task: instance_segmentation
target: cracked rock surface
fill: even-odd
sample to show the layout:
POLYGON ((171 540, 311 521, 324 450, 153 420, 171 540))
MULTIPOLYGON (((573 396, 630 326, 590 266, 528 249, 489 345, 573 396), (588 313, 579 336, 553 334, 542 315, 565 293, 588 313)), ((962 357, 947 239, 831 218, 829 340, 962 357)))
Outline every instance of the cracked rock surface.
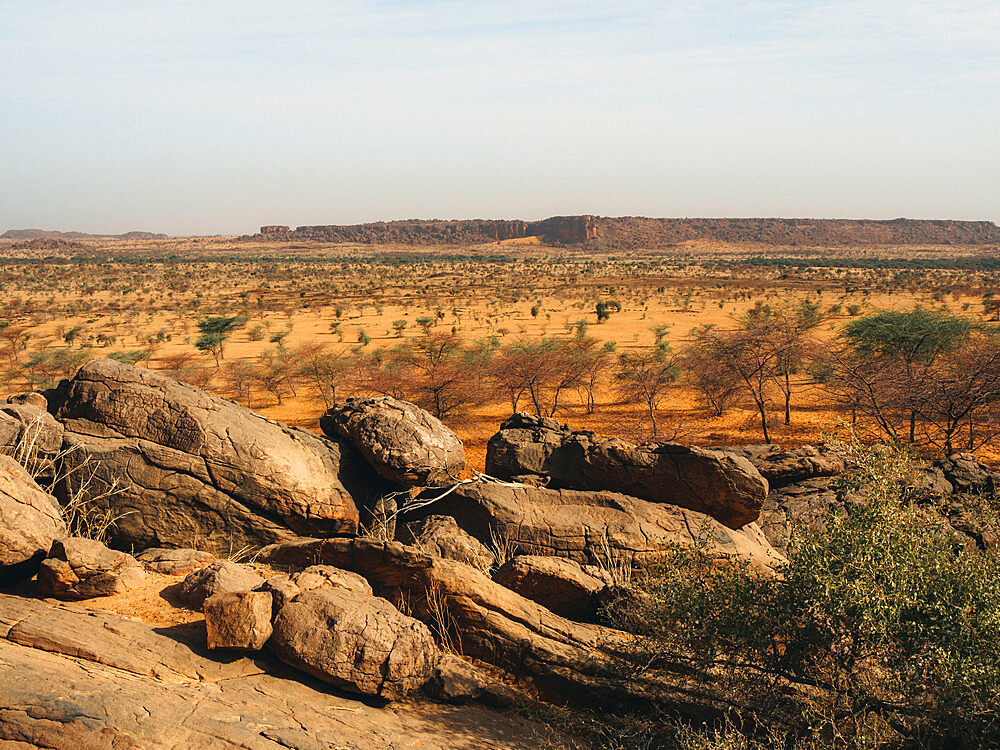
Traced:
POLYGON ((55 539, 66 535, 66 529, 55 499, 41 490, 23 467, 8 455, 0 455, 0 582, 16 580, 33 576, 55 539))
POLYGON ((294 671, 264 653, 220 661, 206 654, 204 629, 190 627, 158 628, 114 615, 87 613, 72 605, 55 605, 0 593, 0 746, 26 750, 38 748, 78 748, 82 750, 187 750, 191 748, 241 748, 245 750, 396 750, 404 746, 436 750, 537 749, 548 731, 517 716, 508 717, 479 706, 444 706, 424 701, 410 701, 398 711, 365 703, 294 671))
POLYGON ((388 480, 410 486, 424 486, 430 484, 446 484, 458 477, 465 467, 464 447, 454 432, 431 414, 412 403, 386 396, 369 398, 352 398, 326 411, 319 424, 326 435, 345 439, 355 446, 379 473, 388 480))

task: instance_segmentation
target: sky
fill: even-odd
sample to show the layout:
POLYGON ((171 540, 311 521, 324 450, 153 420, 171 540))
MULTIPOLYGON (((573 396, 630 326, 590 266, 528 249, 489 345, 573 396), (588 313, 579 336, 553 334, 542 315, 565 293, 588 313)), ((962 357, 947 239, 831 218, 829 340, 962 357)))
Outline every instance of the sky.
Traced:
POLYGON ((321 0, 0 0, 0 229, 28 227, 96 232, 159 231, 176 235, 252 233, 261 224, 335 224, 410 218, 537 218, 567 214, 727 217, 731 216, 1000 219, 1000 3, 995 0, 660 0, 479 0, 408 2, 321 0))

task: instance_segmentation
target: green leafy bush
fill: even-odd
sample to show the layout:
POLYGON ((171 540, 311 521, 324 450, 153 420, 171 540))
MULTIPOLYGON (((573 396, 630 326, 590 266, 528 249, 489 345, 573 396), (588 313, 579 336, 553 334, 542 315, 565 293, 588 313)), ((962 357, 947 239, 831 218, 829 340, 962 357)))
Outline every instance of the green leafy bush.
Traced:
POLYGON ((856 748, 937 747, 986 748, 1000 744, 1000 553, 981 549, 956 533, 937 509, 912 502, 909 490, 910 458, 891 447, 852 448, 852 469, 843 477, 844 490, 862 490, 865 500, 849 513, 827 518, 824 531, 802 530, 790 542, 790 557, 776 578, 764 578, 737 564, 718 564, 696 549, 678 549, 657 574, 640 583, 638 592, 610 608, 608 615, 620 627, 645 636, 630 658, 632 669, 687 668, 702 679, 738 724, 691 734, 679 745, 677 723, 642 719, 650 747, 757 747, 762 738, 781 737, 785 748, 838 747, 856 748))

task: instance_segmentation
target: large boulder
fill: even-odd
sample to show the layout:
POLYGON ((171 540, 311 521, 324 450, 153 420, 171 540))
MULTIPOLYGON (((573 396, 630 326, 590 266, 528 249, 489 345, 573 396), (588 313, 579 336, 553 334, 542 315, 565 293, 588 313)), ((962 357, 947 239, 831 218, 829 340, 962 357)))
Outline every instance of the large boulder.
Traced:
MULTIPOLYGON (((11 456, 28 469, 35 480, 47 486, 53 482, 57 474, 56 463, 63 444, 63 427, 44 409, 33 403, 8 403, 0 404, 0 452, 11 456)), ((40 398, 40 394, 30 394, 40 398)))
POLYGON ((386 600, 340 586, 303 592, 281 608, 274 622, 270 648, 283 661, 338 687, 386 699, 397 699, 415 692, 429 680, 439 657, 439 651, 429 630, 423 623, 402 614, 386 600))
POLYGON ((40 593, 62 599, 80 600, 123 593, 139 586, 145 579, 145 569, 132 556, 120 551, 109 549, 101 541, 80 537, 68 537, 54 542, 47 558, 42 561, 37 578, 40 593))
POLYGON ((772 444, 745 446, 726 449, 746 457, 768 482, 771 489, 816 478, 836 476, 845 470, 846 464, 843 456, 828 444, 823 443, 815 445, 806 445, 792 449, 784 449, 772 444))
POLYGON ((313 565, 299 571, 271 577, 260 587, 262 591, 270 593, 273 599, 274 615, 286 604, 303 592, 321 589, 341 587, 369 596, 373 595, 372 588, 364 578, 357 573, 343 570, 327 565, 313 565))
POLYGON ((325 413, 320 420, 320 427, 326 435, 345 439, 355 446, 379 473, 388 480, 411 486, 449 483, 455 480, 466 466, 463 445, 453 431, 436 418, 416 405, 387 396, 368 398, 351 398, 345 403, 336 405, 325 413))
POLYGON ((677 546, 703 545, 708 553, 720 558, 735 558, 745 561, 762 573, 768 572, 781 557, 770 546, 754 523, 735 531, 703 513, 663 503, 647 501, 616 493, 560 490, 477 481, 465 484, 426 507, 404 515, 405 522, 424 513, 445 514, 454 517, 460 527, 485 544, 492 542, 515 549, 518 554, 557 556, 610 569, 646 569, 659 563, 677 546))
POLYGON ((193 609, 201 610, 206 599, 217 594, 253 590, 264 584, 265 579, 241 565, 228 561, 217 561, 187 575, 181 583, 179 593, 181 600, 193 609))
POLYGON ((400 524, 397 530, 397 538, 405 544, 410 544, 419 548, 430 554, 457 560, 484 571, 493 567, 497 561, 494 553, 483 543, 458 526, 454 518, 444 515, 432 515, 414 520, 406 524, 400 524))
POLYGON ((64 445, 68 474, 60 491, 67 495, 81 494, 118 516, 113 542, 138 547, 192 545, 221 552, 267 543, 305 533, 321 536, 356 532, 359 508, 390 489, 349 444, 266 419, 238 404, 149 371, 108 360, 92 360, 53 394, 56 415, 65 426, 64 445))
POLYGON ((66 535, 66 527, 55 499, 41 490, 23 467, 8 455, 0 455, 0 584, 7 583, 32 576, 56 539, 66 535))
POLYGON ((604 577, 587 572, 581 565, 569 559, 549 556, 517 555, 502 565, 493 576, 494 581, 544 606, 554 613, 573 620, 580 620, 593 615, 600 602, 600 597, 608 588, 608 582, 604 577))
POLYGON ((519 412, 506 420, 487 445, 486 473, 499 479, 547 478, 549 488, 612 491, 655 502, 665 503, 707 514, 735 530, 756 520, 768 492, 768 483, 746 458, 735 453, 666 443, 637 444, 617 438, 602 437, 588 431, 572 431, 548 419, 540 419, 519 412))

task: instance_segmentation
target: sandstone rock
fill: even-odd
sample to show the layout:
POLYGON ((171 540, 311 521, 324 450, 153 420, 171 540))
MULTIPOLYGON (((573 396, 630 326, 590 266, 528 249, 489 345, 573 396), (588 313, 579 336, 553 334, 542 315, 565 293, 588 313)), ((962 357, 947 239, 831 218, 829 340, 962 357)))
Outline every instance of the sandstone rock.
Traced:
POLYGON ((238 564, 226 561, 217 561, 191 573, 185 577, 180 586, 180 596, 190 608, 201 610, 207 598, 215 594, 254 590, 264 583, 264 579, 250 570, 238 564))
POLYGON ((56 501, 38 487, 24 468, 9 456, 0 455, 0 585, 32 576, 51 547, 54 540, 66 535, 66 528, 56 501))
POLYGON ((405 710, 393 711, 336 692, 277 661, 265 650, 246 658, 205 653, 204 632, 197 629, 164 629, 105 613, 87 613, 14 596, 0 595, 0 714, 0 747, 142 750, 176 750, 180 748, 216 748, 324 750, 399 750, 402 746, 436 750, 481 750, 486 747, 522 750, 561 746, 551 727, 542 727, 521 716, 507 716, 476 705, 448 706, 417 700, 406 703, 405 710))
POLYGON ((215 557, 211 554, 206 552, 187 548, 149 548, 136 555, 136 559, 143 564, 147 570, 166 575, 185 576, 215 561, 215 557))
POLYGON ((423 623, 402 614, 386 600, 341 587, 305 591, 280 609, 275 620, 270 648, 285 662, 336 686, 387 699, 401 698, 414 692, 427 682, 438 659, 438 649, 428 629, 423 623))
POLYGON ((42 561, 37 578, 39 590, 44 594, 67 600, 80 600, 123 593, 141 584, 145 578, 145 570, 132 556, 120 551, 110 549, 98 541, 80 537, 68 537, 54 541, 46 559, 42 561))
POLYGON ((411 544, 431 554, 459 561, 481 570, 488 570, 496 564, 496 557, 483 543, 460 528, 453 517, 441 515, 431 515, 400 526, 398 537, 404 544, 411 544))
POLYGON ((744 457, 733 453, 666 443, 639 445, 621 439, 601 437, 589 431, 574 431, 556 426, 552 420, 541 420, 519 412, 504 422, 487 445, 486 473, 505 480, 530 475, 549 477, 548 486, 552 488, 613 491, 650 501, 670 504, 710 515, 731 528, 737 529, 756 520, 768 492, 768 484, 744 457))
POLYGON ((822 530, 828 517, 832 514, 842 516, 847 513, 847 504, 838 494, 835 484, 830 478, 819 477, 777 488, 770 492, 758 523, 767 541, 782 554, 787 554, 790 539, 797 530, 806 529, 822 530))
POLYGON ((207 644, 209 649, 227 649, 260 650, 271 635, 272 598, 268 592, 258 591, 232 591, 213 595, 206 598, 203 606, 207 635, 207 644))
POLYGON ((622 676, 615 656, 632 642, 632 637, 612 629, 591 624, 575 623, 498 584, 479 571, 458 561, 432 556, 397 542, 342 538, 321 540, 309 539, 274 545, 261 550, 259 560, 275 564, 304 566, 319 561, 362 574, 380 595, 401 597, 411 605, 413 615, 427 623, 436 623, 439 614, 445 611, 462 653, 532 681, 533 686, 547 696, 578 704, 611 706, 644 701, 654 689, 668 705, 685 706, 692 704, 697 687, 685 677, 678 684, 655 682, 645 674, 622 676))
POLYGON ((513 690, 495 680, 490 679, 480 670, 462 658, 450 653, 442 653, 429 681, 425 684, 424 689, 427 694, 439 700, 450 703, 464 703, 472 701, 478 701, 494 706, 510 706, 516 701, 516 695, 513 690))
POLYGON ((107 360, 94 360, 83 366, 74 378, 52 394, 57 416, 66 428, 64 447, 73 450, 66 463, 80 471, 71 472, 62 491, 70 493, 90 478, 91 493, 116 514, 129 513, 117 521, 115 541, 123 546, 186 546, 196 538, 204 548, 221 552, 246 545, 255 546, 305 533, 321 536, 356 531, 358 507, 389 489, 353 448, 338 439, 328 439, 266 419, 235 403, 146 370, 107 360))
POLYGON ((39 482, 47 486, 53 482, 57 474, 55 462, 62 447, 63 437, 63 427, 46 411, 31 403, 15 404, 0 404, 0 452, 11 456, 28 469, 29 473, 39 482))
POLYGON ((549 556, 517 555, 497 570, 493 577, 494 581, 544 606, 554 613, 573 620, 579 620, 593 615, 599 601, 599 596, 608 587, 603 579, 587 574, 579 564, 568 559, 549 556))
POLYGON ((832 447, 826 444, 806 445, 793 449, 783 449, 774 445, 763 445, 749 446, 727 449, 745 456, 768 482, 771 489, 815 478, 836 476, 845 470, 845 460, 832 447))
POLYGON ((42 393, 36 392, 26 392, 28 393, 17 394, 7 398, 8 404, 26 404, 37 408, 43 411, 47 411, 48 407, 48 402, 46 398, 42 393))
POLYGON ((464 449, 454 432, 433 416, 414 404, 387 396, 371 398, 351 398, 346 403, 336 405, 324 414, 319 424, 326 435, 345 439, 355 446, 380 474, 388 480, 411 486, 449 483, 461 473, 465 466, 464 449))
POLYGON ((451 515, 463 529, 484 543, 495 538, 515 546, 519 554, 557 556, 610 569, 618 567, 644 569, 661 561, 675 545, 694 545, 698 538, 706 537, 706 551, 720 558, 734 557, 745 560, 765 574, 781 557, 769 545, 754 523, 735 531, 700 513, 668 504, 651 502, 611 492, 592 492, 508 486, 482 480, 460 486, 444 498, 410 515, 416 517, 425 512, 451 515))
POLYGON ((274 614, 301 593, 318 589, 342 587, 367 596, 373 596, 372 588, 364 578, 356 573, 343 570, 327 565, 312 565, 302 571, 270 578, 261 586, 261 590, 271 593, 274 603, 274 614))
POLYGON ((985 464, 979 461, 972 453, 959 453, 950 456, 946 459, 934 462, 933 466, 941 471, 945 479, 953 488, 953 492, 989 492, 1000 490, 1000 472, 994 472, 985 464))

